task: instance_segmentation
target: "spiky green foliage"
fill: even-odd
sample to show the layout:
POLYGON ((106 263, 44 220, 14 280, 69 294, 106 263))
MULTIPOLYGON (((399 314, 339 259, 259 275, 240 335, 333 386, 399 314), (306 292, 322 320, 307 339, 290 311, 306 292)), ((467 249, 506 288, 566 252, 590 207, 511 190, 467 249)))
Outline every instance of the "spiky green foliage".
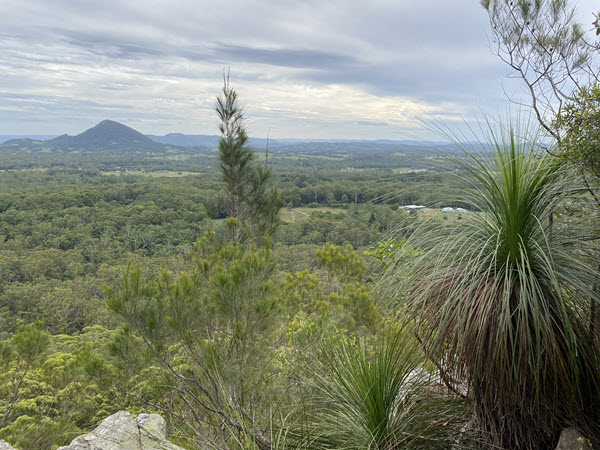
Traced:
POLYGON ((431 387, 429 374, 421 368, 424 358, 416 343, 405 334, 400 334, 373 347, 347 340, 326 346, 326 357, 322 367, 315 375, 313 399, 308 408, 307 428, 303 448, 357 449, 450 448, 448 437, 458 430, 456 413, 462 411, 462 405, 455 400, 443 400, 427 390, 431 387))
POLYGON ((577 180, 555 159, 536 147, 537 134, 514 128, 498 132, 490 125, 487 131, 488 145, 479 150, 467 147, 464 168, 474 179, 471 210, 479 211, 455 229, 423 226, 407 242, 425 252, 388 273, 385 281, 396 298, 400 298, 408 320, 412 320, 416 331, 426 344, 428 352, 447 364, 469 386, 478 425, 488 443, 510 448, 549 448, 562 427, 573 423, 587 430, 596 440, 600 436, 591 407, 600 399, 598 350, 590 336, 588 313, 591 303, 599 301, 591 287, 597 274, 585 263, 584 254, 591 244, 582 233, 561 227, 561 220, 551 220, 555 211, 575 193, 577 180))

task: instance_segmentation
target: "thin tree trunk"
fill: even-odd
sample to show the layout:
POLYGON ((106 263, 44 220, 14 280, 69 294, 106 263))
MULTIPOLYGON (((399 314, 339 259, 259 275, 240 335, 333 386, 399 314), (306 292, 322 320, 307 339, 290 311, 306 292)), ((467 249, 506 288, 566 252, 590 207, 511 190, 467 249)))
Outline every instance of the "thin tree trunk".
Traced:
MULTIPOLYGON (((600 328, 600 323, 597 310, 597 303, 594 297, 591 299, 590 314, 590 339, 593 343, 597 341, 598 337, 597 335, 600 328)), ((592 291, 594 294, 598 294, 600 289, 600 253, 598 256, 598 261, 596 277, 594 283, 592 287, 592 291)))

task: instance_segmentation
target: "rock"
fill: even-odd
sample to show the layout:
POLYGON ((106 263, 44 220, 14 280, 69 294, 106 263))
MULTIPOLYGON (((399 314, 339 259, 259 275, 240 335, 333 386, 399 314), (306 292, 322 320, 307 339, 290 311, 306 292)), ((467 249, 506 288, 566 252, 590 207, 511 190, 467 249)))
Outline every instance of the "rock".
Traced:
POLYGON ((169 450, 177 450, 182 448, 175 445, 166 440, 167 439, 166 424, 162 416, 158 414, 141 414, 137 417, 136 422, 140 431, 142 448, 145 450, 158 450, 162 449, 169 450))
POLYGON ((589 444, 587 439, 581 435, 581 434, 577 429, 573 428, 567 428, 562 431, 560 437, 556 450, 591 450, 592 448, 589 444))
POLYGON ((4 440, 0 440, 0 450, 15 450, 12 446, 5 441, 4 440))
POLYGON ((88 434, 80 436, 74 439, 69 446, 61 447, 57 450, 183 450, 182 448, 173 444, 167 440, 165 420, 159 414, 141 414, 135 419, 127 411, 121 411, 105 419, 98 427, 88 434))

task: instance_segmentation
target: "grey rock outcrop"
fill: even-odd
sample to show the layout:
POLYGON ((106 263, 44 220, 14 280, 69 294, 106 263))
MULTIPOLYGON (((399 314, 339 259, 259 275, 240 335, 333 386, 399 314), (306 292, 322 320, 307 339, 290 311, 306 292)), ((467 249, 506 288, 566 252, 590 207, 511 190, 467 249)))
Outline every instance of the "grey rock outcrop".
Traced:
POLYGON ((15 450, 12 446, 5 441, 4 440, 0 440, 0 450, 15 450))
POLYGON ((168 441, 166 437, 166 425, 164 419, 159 414, 141 414, 135 419, 127 411, 121 411, 107 418, 95 429, 89 433, 75 438, 69 446, 61 447, 57 450, 183 450, 182 448, 168 441))
POLYGON ((573 428, 567 428, 562 431, 560 437, 559 442, 555 450, 591 450, 592 447, 588 444, 588 442, 577 429, 573 428))

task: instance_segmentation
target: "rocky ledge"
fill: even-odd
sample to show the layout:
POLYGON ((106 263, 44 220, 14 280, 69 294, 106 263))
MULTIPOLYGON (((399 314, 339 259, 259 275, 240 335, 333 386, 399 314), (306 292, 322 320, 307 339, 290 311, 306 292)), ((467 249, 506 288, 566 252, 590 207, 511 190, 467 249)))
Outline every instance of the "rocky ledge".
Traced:
POLYGON ((75 438, 69 446, 61 447, 57 450, 183 450, 183 448, 173 444, 167 440, 166 431, 166 425, 164 419, 159 414, 140 414, 135 420, 129 412, 121 411, 107 418, 95 429, 89 433, 75 438))
MULTIPOLYGON (((159 414, 141 414, 135 419, 127 411, 120 411, 104 420, 96 429, 89 433, 75 438, 69 446, 62 446, 57 450, 184 450, 184 449, 168 441, 166 435, 166 425, 164 419, 159 414)), ((591 450, 589 443, 575 428, 569 428, 562 431, 558 445, 555 450, 591 450)), ((6 442, 0 439, 0 450, 16 450, 6 442)))

